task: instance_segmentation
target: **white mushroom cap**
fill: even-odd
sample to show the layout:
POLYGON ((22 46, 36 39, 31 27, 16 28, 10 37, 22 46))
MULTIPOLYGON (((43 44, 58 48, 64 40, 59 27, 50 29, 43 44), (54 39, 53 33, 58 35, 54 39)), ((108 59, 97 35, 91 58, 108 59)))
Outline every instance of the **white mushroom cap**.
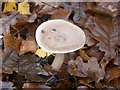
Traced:
POLYGON ((43 23, 37 28, 36 33, 36 39, 37 43, 45 52, 58 53, 67 53, 75 51, 83 47, 85 43, 85 35, 81 28, 80 28, 77 26, 67 21, 59 19, 54 19, 56 20, 50 20, 43 23))

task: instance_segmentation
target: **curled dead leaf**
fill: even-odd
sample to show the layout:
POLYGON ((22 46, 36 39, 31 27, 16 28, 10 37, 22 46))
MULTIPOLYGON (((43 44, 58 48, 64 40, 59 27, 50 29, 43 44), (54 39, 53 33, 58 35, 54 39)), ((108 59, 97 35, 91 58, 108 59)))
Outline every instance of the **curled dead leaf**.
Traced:
POLYGON ((35 53, 35 52, 37 48, 37 46, 35 40, 32 36, 29 36, 29 38, 28 36, 26 40, 22 40, 22 42, 20 48, 20 54, 19 52, 20 55, 25 53, 30 52, 35 53))
POLYGON ((16 53, 19 53, 21 41, 21 39, 15 37, 10 34, 6 34, 3 39, 4 39, 4 47, 5 49, 9 48, 14 49, 18 52, 16 53))
POLYGON ((104 69, 101 68, 98 63, 97 59, 95 57, 91 57, 89 61, 87 62, 89 63, 84 63, 80 57, 76 57, 78 58, 75 60, 71 60, 68 62, 69 68, 68 67, 68 72, 72 75, 80 77, 88 77, 92 79, 94 81, 98 83, 100 80, 104 78, 105 73, 104 69))
POLYGON ((71 13, 71 11, 67 11, 63 9, 56 9, 54 13, 51 18, 54 19, 61 19, 68 20, 69 17, 71 13))

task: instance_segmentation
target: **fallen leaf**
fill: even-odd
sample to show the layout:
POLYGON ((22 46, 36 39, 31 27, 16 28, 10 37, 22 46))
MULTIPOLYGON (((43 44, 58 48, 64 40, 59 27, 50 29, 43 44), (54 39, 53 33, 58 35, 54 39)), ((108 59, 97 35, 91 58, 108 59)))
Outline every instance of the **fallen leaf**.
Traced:
POLYGON ((5 35, 3 39, 4 39, 4 47, 5 49, 9 48, 14 49, 18 52, 16 53, 19 53, 21 41, 20 39, 15 37, 10 34, 6 34, 8 35, 5 35))
POLYGON ((108 85, 111 86, 112 86, 118 89, 120 88, 120 77, 115 79, 114 79, 110 81, 108 85))
POLYGON ((97 40, 98 41, 100 42, 97 44, 102 52, 103 51, 104 51, 106 56, 110 56, 112 58, 110 59, 115 58, 116 54, 115 50, 118 45, 119 45, 118 42, 119 35, 118 34, 118 28, 120 21, 119 23, 116 19, 109 16, 107 16, 102 13, 103 15, 103 16, 99 14, 96 14, 94 17, 90 16, 88 21, 87 22, 87 26, 91 32, 90 38, 91 37, 97 40))
POLYGON ((79 83, 91 88, 95 88, 90 84, 88 84, 92 81, 88 78, 81 78, 79 81, 79 83))
MULTIPOLYGON (((42 69, 41 65, 39 64, 41 63, 35 63, 35 61, 39 59, 38 57, 31 53, 27 53, 22 55, 21 55, 17 57, 14 57, 17 55, 10 55, 7 60, 6 59, 3 63, 3 67, 4 65, 6 69, 7 67, 9 71, 9 69, 16 72, 21 75, 25 76, 25 79, 29 80, 43 83, 44 82, 46 81, 44 80, 48 78, 42 78, 42 77, 37 75, 37 73, 39 73, 42 69)), ((16 53, 11 53, 14 54, 16 53)))
POLYGON ((35 53, 35 52, 37 48, 37 46, 35 40, 32 36, 29 36, 29 38, 28 36, 26 40, 22 40, 22 42, 20 48, 20 54, 19 52, 20 55, 25 53, 30 52, 35 53))
POLYGON ((71 13, 71 11, 67 11, 63 9, 56 9, 51 18, 54 19, 61 19, 68 20, 69 17, 71 13))
POLYGON ((59 81, 59 82, 56 87, 59 88, 68 88, 68 89, 72 87, 72 82, 70 82, 70 81, 66 79, 64 80, 59 81))
POLYGON ((16 11, 17 9, 16 3, 15 0, 11 0, 10 2, 4 2, 4 7, 3 11, 4 13, 16 11))
POLYGON ((34 12, 28 19, 27 21, 31 23, 32 23, 36 20, 37 16, 36 12, 35 14, 34 12))
POLYGON ((104 69, 101 68, 98 63, 96 58, 95 57, 91 57, 89 61, 87 62, 89 63, 84 63, 80 57, 77 57, 77 59, 75 61, 71 60, 68 62, 68 67, 69 65, 68 71, 70 74, 75 76, 82 77, 88 77, 92 79, 94 81, 98 83, 100 80, 104 78, 105 73, 104 69), (74 71, 74 73, 70 72, 73 71, 74 71))
POLYGON ((105 78, 106 81, 109 82, 114 79, 116 79, 120 77, 120 68, 116 66, 112 66, 114 67, 108 68, 110 69, 106 71, 105 78))
POLYGON ((22 2, 18 4, 18 12, 21 14, 30 14, 30 6, 28 2, 22 2))
POLYGON ((18 13, 14 12, 12 13, 10 13, 12 14, 8 16, 6 15, 2 15, 0 19, 0 34, 4 34, 5 35, 6 34, 10 34, 10 25, 12 25, 16 24, 17 20, 16 20, 18 13))
POLYGON ((24 83, 22 88, 40 88, 41 85, 38 83, 24 83))
POLYGON ((39 49, 34 53, 40 57, 45 58, 43 57, 47 57, 51 55, 51 53, 47 53, 42 50, 43 49, 39 49))
POLYGON ((81 59, 82 58, 86 60, 90 60, 90 58, 86 53, 84 50, 81 49, 79 50, 80 52, 81 59))
POLYGON ((3 2, 0 2, 0 18, 2 14, 2 6, 3 2))
POLYGON ((84 30, 86 37, 86 43, 88 46, 92 46, 98 43, 98 41, 91 37, 91 32, 87 29, 88 30, 84 30))
POLYGON ((5 89, 6 88, 12 88, 13 85, 15 85, 11 82, 8 81, 4 82, 6 81, 2 82, 4 81, 0 81, 0 85, 2 85, 2 87, 0 87, 1 88, 5 89))

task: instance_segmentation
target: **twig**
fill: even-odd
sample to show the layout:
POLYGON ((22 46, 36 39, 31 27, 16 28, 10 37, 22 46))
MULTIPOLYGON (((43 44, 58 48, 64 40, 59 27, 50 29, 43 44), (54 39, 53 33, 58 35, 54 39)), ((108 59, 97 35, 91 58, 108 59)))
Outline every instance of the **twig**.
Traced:
POLYGON ((58 7, 55 7, 45 2, 42 2, 42 3, 51 7, 55 9, 58 9, 58 7))
POLYGON ((3 25, 6 24, 12 19, 20 13, 15 13, 15 14, 10 16, 9 20, 6 20, 2 23, 3 25))
POLYGON ((29 23, 27 24, 22 28, 13 34, 14 37, 16 35, 29 25, 29 23))

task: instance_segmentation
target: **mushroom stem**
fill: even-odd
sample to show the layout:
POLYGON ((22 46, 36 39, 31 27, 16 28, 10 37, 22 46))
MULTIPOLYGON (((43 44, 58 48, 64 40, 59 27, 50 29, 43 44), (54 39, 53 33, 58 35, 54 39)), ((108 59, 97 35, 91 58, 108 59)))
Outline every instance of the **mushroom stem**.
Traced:
POLYGON ((55 58, 53 62, 52 65, 51 65, 53 70, 58 71, 61 67, 64 61, 64 54, 57 54, 56 53, 55 58))

